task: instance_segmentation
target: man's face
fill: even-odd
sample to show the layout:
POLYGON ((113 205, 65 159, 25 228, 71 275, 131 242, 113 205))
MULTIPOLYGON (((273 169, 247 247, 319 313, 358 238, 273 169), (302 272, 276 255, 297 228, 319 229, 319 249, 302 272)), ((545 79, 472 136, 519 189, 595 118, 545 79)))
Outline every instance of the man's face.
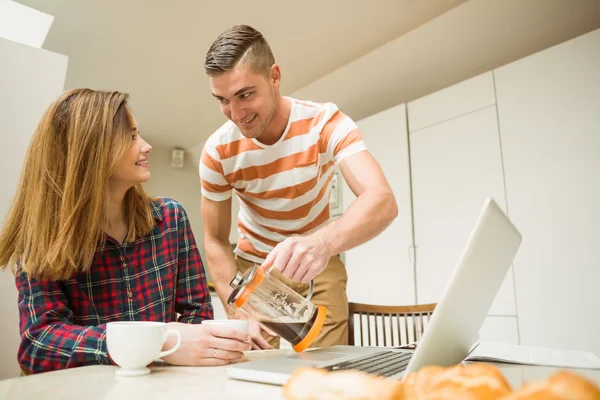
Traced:
POLYGON ((279 82, 278 66, 274 74, 272 69, 269 78, 262 74, 252 73, 249 67, 242 65, 238 65, 232 70, 210 78, 210 83, 213 96, 218 100, 222 112, 227 118, 235 123, 245 137, 256 139, 266 130, 272 120, 276 105, 275 100, 279 82))

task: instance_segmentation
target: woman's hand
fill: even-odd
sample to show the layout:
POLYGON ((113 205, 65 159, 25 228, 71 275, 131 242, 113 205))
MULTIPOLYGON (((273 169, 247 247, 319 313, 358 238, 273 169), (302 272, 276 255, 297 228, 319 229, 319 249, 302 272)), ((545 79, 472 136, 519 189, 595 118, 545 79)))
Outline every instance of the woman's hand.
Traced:
MULTIPOLYGON (((251 350, 252 346, 248 334, 231 328, 211 325, 191 324, 173 322, 168 324, 168 329, 177 329, 181 335, 181 344, 179 349, 172 354, 163 358, 164 361, 172 365, 199 366, 207 366, 224 365, 235 362, 244 356, 243 351, 251 350)), ((176 343, 176 338, 169 336, 162 349, 167 350, 173 347, 176 343)))

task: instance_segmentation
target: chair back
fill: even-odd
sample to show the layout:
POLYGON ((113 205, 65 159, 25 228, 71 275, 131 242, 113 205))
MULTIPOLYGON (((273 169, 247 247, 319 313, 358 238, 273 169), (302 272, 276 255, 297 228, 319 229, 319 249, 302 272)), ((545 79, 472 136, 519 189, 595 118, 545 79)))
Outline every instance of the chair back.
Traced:
POLYGON ((428 325, 436 303, 407 306, 384 306, 356 303, 350 302, 349 307, 349 317, 348 321, 349 327, 349 344, 361 346, 375 346, 394 347, 412 345, 421 338, 428 325))

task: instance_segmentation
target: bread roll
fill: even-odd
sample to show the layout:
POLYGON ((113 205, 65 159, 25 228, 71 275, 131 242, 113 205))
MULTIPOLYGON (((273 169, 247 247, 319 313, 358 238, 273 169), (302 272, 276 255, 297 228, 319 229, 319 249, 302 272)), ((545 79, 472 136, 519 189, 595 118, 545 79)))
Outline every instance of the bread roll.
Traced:
POLYGON ((466 366, 438 367, 433 366, 425 367, 415 373, 411 373, 402 381, 383 378, 357 371, 342 371, 332 372, 311 368, 298 369, 284 387, 285 398, 289 400, 447 400, 453 399, 470 400, 583 400, 600 400, 600 390, 591 382, 573 372, 561 371, 543 381, 528 383, 518 390, 512 392, 505 378, 497 368, 491 365, 478 363, 466 366))
POLYGON ((409 374, 403 382, 403 391, 404 399, 411 400, 444 400, 448 399, 481 400, 495 400, 511 392, 510 387, 501 372, 493 366, 485 364, 472 364, 467 366, 459 365, 447 368, 434 366, 424 367, 416 373, 409 374))
POLYGON ((593 383, 578 375, 572 372, 564 371, 559 371, 548 379, 543 381, 538 381, 524 384, 520 389, 507 396, 502 398, 501 400, 564 400, 600 400, 600 390, 593 383))
POLYGON ((298 368, 284 387, 284 395, 286 399, 293 400, 402 400, 402 385, 400 381, 387 379, 357 371, 346 371, 328 372, 323 370, 311 368, 298 368))

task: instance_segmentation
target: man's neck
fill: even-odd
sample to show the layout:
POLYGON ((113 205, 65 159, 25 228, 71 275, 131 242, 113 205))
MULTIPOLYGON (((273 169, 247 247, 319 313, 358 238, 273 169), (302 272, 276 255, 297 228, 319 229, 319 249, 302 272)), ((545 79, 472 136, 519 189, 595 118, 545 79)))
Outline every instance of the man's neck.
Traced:
POLYGON ((291 112, 291 107, 292 103, 290 99, 282 96, 280 96, 272 118, 270 124, 260 136, 257 140, 266 145, 272 145, 279 141, 282 135, 283 135, 288 124, 291 112))

